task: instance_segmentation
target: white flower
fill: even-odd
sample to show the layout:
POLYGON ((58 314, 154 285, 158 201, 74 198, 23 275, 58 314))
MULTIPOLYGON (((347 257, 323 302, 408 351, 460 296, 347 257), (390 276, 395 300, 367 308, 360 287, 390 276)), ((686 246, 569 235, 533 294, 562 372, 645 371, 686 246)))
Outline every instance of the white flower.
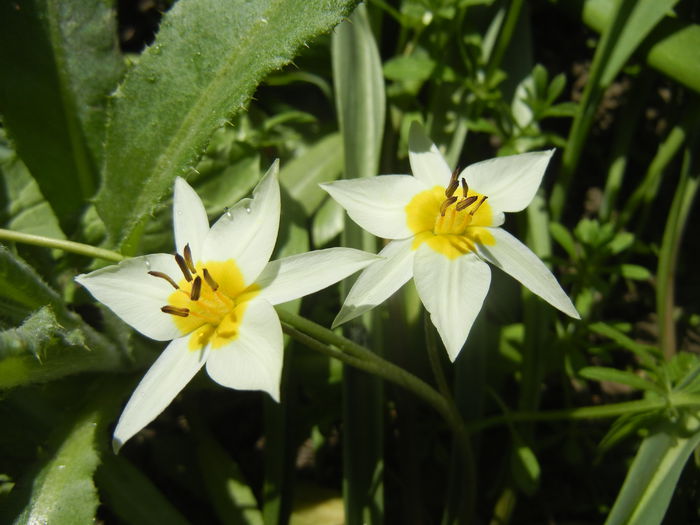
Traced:
POLYGON ((283 343, 280 322, 273 306, 312 293, 332 284, 377 260, 377 256, 356 250, 337 248, 301 254, 268 263, 276 241, 280 216, 280 190, 277 178, 278 166, 276 161, 254 191, 252 199, 245 199, 233 207, 210 228, 204 207, 193 189, 181 178, 176 178, 174 196, 174 232, 177 255, 157 254, 133 258, 76 278, 93 295, 139 332, 155 340, 172 340, 146 374, 132 395, 121 416, 114 433, 115 450, 162 412, 203 365, 213 380, 226 387, 245 390, 263 390, 278 401, 283 354, 283 343))
POLYGON ((486 261, 502 269, 549 303, 571 317, 580 318, 571 301, 542 261, 523 244, 499 226, 504 223, 504 212, 518 212, 528 206, 540 184, 553 150, 491 159, 469 166, 460 173, 452 173, 443 157, 418 124, 413 123, 409 138, 409 157, 413 175, 386 175, 363 179, 343 180, 321 185, 347 212, 352 219, 371 234, 391 240, 380 253, 385 259, 364 270, 350 291, 340 312, 334 322, 336 326, 361 315, 386 299, 413 276, 420 297, 438 331, 452 362, 457 357, 481 308, 490 283, 491 273, 486 261))

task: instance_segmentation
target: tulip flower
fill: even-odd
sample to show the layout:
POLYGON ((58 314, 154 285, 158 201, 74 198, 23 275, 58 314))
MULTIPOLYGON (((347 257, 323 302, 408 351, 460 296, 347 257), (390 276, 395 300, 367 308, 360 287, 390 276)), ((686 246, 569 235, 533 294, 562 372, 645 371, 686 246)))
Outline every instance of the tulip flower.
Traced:
POLYGON ((333 325, 337 326, 363 314, 385 300, 413 276, 419 296, 439 334, 451 360, 456 359, 482 306, 490 284, 491 272, 487 262, 506 272, 553 306, 571 317, 580 318, 569 298, 544 263, 526 246, 501 227, 505 212, 519 212, 529 205, 539 187, 553 150, 490 159, 453 172, 418 123, 413 123, 409 137, 409 160, 414 175, 384 175, 367 178, 337 181, 321 185, 347 212, 356 223, 373 235, 391 240, 380 253, 384 259, 364 270, 351 289, 333 325))
POLYGON ((279 401, 283 350, 282 330, 274 305, 295 299, 327 287, 377 260, 377 256, 356 250, 337 248, 301 254, 269 262, 277 238, 280 216, 280 193, 276 161, 254 190, 253 199, 245 199, 231 208, 210 228, 203 204, 192 188, 180 177, 175 182, 173 213, 176 254, 156 254, 131 258, 116 265, 78 276, 76 280, 123 320, 145 336, 160 341, 171 341, 147 372, 127 403, 114 432, 114 451, 160 414, 203 366, 211 378, 222 386, 243 390, 262 390, 279 401))

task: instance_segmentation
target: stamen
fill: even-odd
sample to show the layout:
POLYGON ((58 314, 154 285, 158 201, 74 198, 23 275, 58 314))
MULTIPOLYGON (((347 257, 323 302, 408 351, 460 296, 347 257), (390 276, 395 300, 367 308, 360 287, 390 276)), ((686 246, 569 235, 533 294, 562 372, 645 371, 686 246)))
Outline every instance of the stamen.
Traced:
POLYGON ((474 215, 474 214, 480 207, 485 201, 488 197, 486 196, 482 196, 481 200, 478 202, 474 209, 470 210, 470 215, 474 215))
POLYGON ((213 279, 207 269, 205 268, 203 272, 204 279, 213 291, 217 291, 217 290, 219 286, 217 282, 213 279))
POLYGON ((202 283, 201 277, 197 276, 194 281, 192 285, 190 294, 190 298, 192 301, 196 301, 199 299, 201 291, 201 287, 202 283))
POLYGON ((186 244, 184 248, 184 259, 190 272, 193 274, 197 273, 195 266, 192 259, 191 250, 189 246, 189 244, 186 244))
POLYGON ((446 211, 449 206, 458 200, 458 197, 454 196, 450 196, 452 197, 447 198, 442 204, 440 208, 441 216, 445 216, 446 211))
POLYGON ((165 313, 182 317, 188 317, 189 313, 190 313, 189 309, 176 307, 169 305, 161 307, 161 311, 165 313))
POLYGON ((463 195, 464 199, 468 197, 468 185, 465 179, 461 179, 463 195))
POLYGON ((179 289, 179 288, 175 281, 166 274, 161 272, 155 271, 149 271, 148 274, 165 280, 173 286, 176 290, 179 289))
POLYGON ((479 198, 476 196, 472 196, 464 199, 458 203, 457 202, 456 209, 457 211, 461 211, 465 209, 475 202, 479 198))
POLYGON ((192 281, 192 276, 189 270, 184 258, 179 254, 175 254, 175 258, 176 262, 180 268, 185 278, 188 282, 192 281))
POLYGON ((452 172, 450 182, 448 186, 445 191, 445 195, 447 198, 451 198, 456 190, 458 189, 459 185, 457 178, 460 170, 457 168, 452 172))

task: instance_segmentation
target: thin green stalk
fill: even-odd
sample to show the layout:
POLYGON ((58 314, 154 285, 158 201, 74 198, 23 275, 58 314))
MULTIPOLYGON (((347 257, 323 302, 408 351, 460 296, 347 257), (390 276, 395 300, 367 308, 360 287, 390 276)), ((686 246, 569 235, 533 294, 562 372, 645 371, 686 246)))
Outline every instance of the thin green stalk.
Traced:
POLYGON ((670 359, 676 352, 676 339, 674 315, 674 298, 675 272, 677 264, 678 254, 686 225, 700 181, 700 177, 693 173, 694 163, 693 145, 688 145, 685 150, 680 179, 674 197, 664 232, 658 261, 656 299, 660 346, 666 358, 670 359))
POLYGON ((442 365, 440 351, 437 344, 435 334, 435 329, 430 321, 428 312, 424 312, 424 324, 426 344, 429 360, 439 391, 445 399, 452 400, 452 396, 442 365))
POLYGON ((125 257, 118 253, 113 251, 95 247, 85 244, 72 241, 63 240, 36 235, 13 231, 4 229, 0 229, 0 240, 4 240, 49 248, 53 248, 89 257, 102 259, 117 262, 122 261, 125 257))
POLYGON ((629 13, 631 0, 624 0, 617 3, 617 8, 597 47, 583 94, 576 113, 563 154, 561 170, 553 188, 550 200, 551 215, 554 221, 559 221, 564 210, 569 186, 579 160, 587 136, 594 119, 599 101, 607 86, 601 84, 602 77, 621 31, 626 21, 625 15, 629 13))
MULTIPOLYGON (((407 371, 382 358, 370 350, 339 335, 332 331, 305 318, 277 308, 283 331, 288 335, 311 349, 340 360, 347 364, 396 384, 412 392, 431 406, 441 415, 451 428, 462 453, 467 477, 470 487, 475 487, 476 475, 470 441, 463 422, 454 404, 425 382, 407 371)), ((468 491, 465 503, 465 515, 470 518, 474 515, 475 501, 475 490, 468 491)))
POLYGON ((603 221, 608 221, 616 207, 617 198, 621 190, 630 153, 633 148, 632 144, 639 121, 647 104, 652 85, 652 80, 656 77, 648 70, 644 70, 634 85, 630 98, 624 106, 616 127, 610 162, 601 204, 599 211, 599 216, 603 221))
POLYGON ((645 399, 599 406, 582 407, 548 411, 529 411, 511 412, 507 414, 502 414, 465 424, 467 431, 471 434, 494 426, 516 422, 552 421, 563 420, 578 420, 612 418, 631 413, 646 412, 665 409, 671 407, 679 408, 686 407, 700 407, 700 396, 681 392, 669 394, 668 398, 650 399, 645 399))
POLYGON ((504 21, 497 38, 489 60, 487 72, 487 78, 494 74, 500 66, 504 56, 509 46, 516 28, 523 4, 523 0, 511 0, 508 6, 504 21))

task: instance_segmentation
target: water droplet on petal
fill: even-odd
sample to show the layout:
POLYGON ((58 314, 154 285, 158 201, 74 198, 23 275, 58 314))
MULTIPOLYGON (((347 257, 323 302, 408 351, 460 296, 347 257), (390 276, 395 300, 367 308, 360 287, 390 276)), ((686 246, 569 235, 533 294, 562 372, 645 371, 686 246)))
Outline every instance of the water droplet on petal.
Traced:
POLYGON ((151 266, 151 264, 149 260, 147 258, 145 261, 146 268, 150 270, 151 266))
POLYGON ((229 220, 232 219, 232 215, 230 209, 227 207, 224 208, 225 215, 229 220))
POLYGON ((250 214, 251 212, 251 208, 248 206, 247 205, 245 209, 246 213, 250 214))

